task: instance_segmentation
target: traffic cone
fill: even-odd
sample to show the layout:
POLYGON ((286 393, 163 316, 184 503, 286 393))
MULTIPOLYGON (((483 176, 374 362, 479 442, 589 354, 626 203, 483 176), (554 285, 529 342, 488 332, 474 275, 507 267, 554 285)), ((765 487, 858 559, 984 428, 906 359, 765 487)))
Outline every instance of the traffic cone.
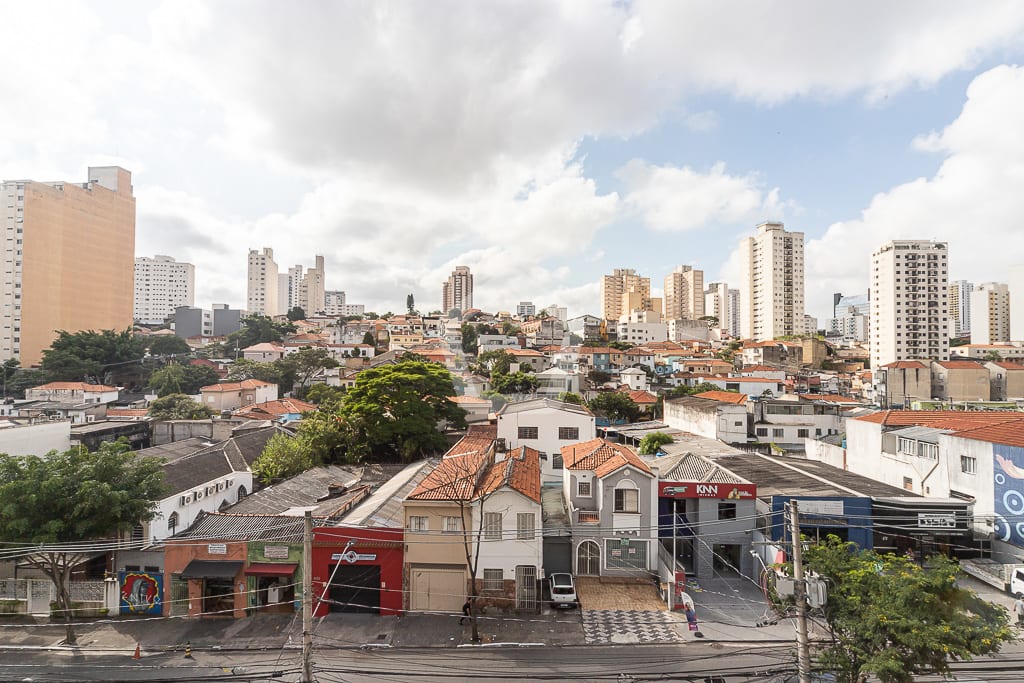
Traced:
POLYGON ((140 644, 137 643, 134 653, 132 656, 132 660, 137 660, 141 659, 141 649, 140 644))
POLYGON ((184 658, 189 659, 193 659, 192 652, 190 641, 187 641, 185 648, 185 653, 184 658))

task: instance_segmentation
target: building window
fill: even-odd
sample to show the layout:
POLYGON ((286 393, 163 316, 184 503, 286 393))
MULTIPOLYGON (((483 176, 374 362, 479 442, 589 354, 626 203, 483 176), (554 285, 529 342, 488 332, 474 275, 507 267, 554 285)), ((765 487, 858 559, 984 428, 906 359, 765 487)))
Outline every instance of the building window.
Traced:
POLYGON ((638 489, 628 488, 617 488, 614 493, 614 512, 619 513, 639 513, 639 508, 638 489))
POLYGON ((773 437, 783 437, 784 435, 784 429, 782 428, 772 428, 773 437))
POLYGON ((488 591, 498 591, 503 590, 503 569, 483 569, 483 590, 488 591))
POLYGON ((497 512, 488 512, 484 514, 484 538, 487 540, 500 540, 502 536, 502 514, 497 512))
POLYGON ((517 513, 517 540, 533 540, 535 531, 535 513, 517 513))
POLYGON ((172 512, 168 518, 167 527, 169 532, 173 535, 175 530, 179 523, 179 517, 177 512, 172 512))
POLYGON ((647 568, 647 553, 648 545, 646 541, 638 541, 630 539, 606 539, 606 564, 608 569, 624 569, 643 570, 647 568))
POLYGON ((520 426, 518 429, 518 438, 522 440, 534 440, 538 439, 538 427, 526 427, 520 426))
POLYGON ((798 438, 805 438, 809 437, 809 429, 799 429, 798 428, 797 433, 798 438))
POLYGON ((577 495, 581 497, 588 497, 592 496, 592 484, 590 481, 586 481, 580 480, 577 484, 577 495))
POLYGON ((962 472, 971 474, 975 474, 977 471, 977 459, 976 457, 961 455, 960 458, 962 472))
POLYGON ((559 453, 554 453, 551 458, 552 468, 554 470, 563 470, 564 466, 563 456, 559 453))
POLYGON ((913 491, 913 482, 911 478, 907 477, 903 477, 903 488, 909 491, 913 491))
POLYGON ((462 531, 462 527, 461 518, 457 516, 445 516, 443 519, 443 533, 458 533, 462 531))
POLYGON ((758 427, 760 428, 756 428, 756 435, 760 437, 767 436, 768 432, 767 428, 762 428, 758 427))
POLYGON ((414 532, 427 532, 429 529, 428 516, 410 516, 409 521, 409 531, 414 532))
POLYGON ((736 502, 718 502, 718 519, 722 520, 731 519, 736 519, 737 513, 736 502))
POLYGON ((558 427, 558 439, 562 440, 579 441, 579 427, 558 427))

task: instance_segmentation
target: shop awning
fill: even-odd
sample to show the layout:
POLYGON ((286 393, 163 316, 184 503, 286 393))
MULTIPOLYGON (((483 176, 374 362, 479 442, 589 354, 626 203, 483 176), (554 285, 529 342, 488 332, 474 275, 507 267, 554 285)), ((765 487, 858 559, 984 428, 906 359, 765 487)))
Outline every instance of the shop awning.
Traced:
POLYGON ((294 574, 298 566, 298 563, 251 563, 245 570, 245 574, 251 576, 290 576, 294 574))
POLYGON ((244 563, 240 561, 200 560, 196 559, 191 561, 182 572, 180 576, 184 579, 233 579, 242 567, 244 563))

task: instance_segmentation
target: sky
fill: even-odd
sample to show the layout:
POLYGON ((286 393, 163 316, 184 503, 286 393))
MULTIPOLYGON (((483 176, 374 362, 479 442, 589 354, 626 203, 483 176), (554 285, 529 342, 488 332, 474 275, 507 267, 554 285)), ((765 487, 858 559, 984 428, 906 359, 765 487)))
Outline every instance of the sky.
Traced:
POLYGON ((84 182, 87 167, 118 164, 132 171, 137 205, 136 256, 165 254, 196 265, 196 304, 244 307, 247 250, 272 247, 281 270, 325 256, 327 286, 378 312, 402 310, 409 292, 423 312, 441 307, 441 284, 457 264, 474 272, 474 304, 485 310, 514 310, 518 301, 567 306, 571 316, 599 312, 599 278, 614 268, 633 268, 651 279, 655 295, 671 269, 684 263, 705 270, 705 281, 737 281, 739 241, 764 220, 779 220, 805 234, 807 313, 830 318, 832 293, 865 294, 871 251, 890 239, 934 239, 950 242, 950 280, 1003 281, 1024 257, 1024 2, 866 1, 853 3, 696 1, 414 0, 403 2, 128 1, 59 2, 0 0, 0 178, 84 182))

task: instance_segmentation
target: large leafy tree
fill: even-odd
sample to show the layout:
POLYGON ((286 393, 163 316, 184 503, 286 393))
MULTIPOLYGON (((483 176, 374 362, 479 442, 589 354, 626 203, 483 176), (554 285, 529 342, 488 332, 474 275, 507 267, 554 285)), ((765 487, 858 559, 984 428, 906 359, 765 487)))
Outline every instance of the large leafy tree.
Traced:
POLYGON ((357 376, 355 385, 348 391, 338 413, 352 435, 347 447, 370 459, 407 461, 444 450, 447 443, 438 426, 443 422, 455 427, 466 427, 465 411, 448 399, 456 394, 451 375, 442 365, 404 360, 399 363, 365 370, 357 376))
POLYGON ((463 352, 467 354, 476 354, 478 349, 478 335, 476 327, 472 324, 464 323, 461 327, 461 343, 463 352))
POLYGON ((61 331, 48 349, 44 350, 40 366, 49 381, 80 381, 92 379, 102 382, 107 371, 114 369, 123 371, 135 364, 141 364, 145 354, 146 342, 143 338, 136 338, 130 328, 119 332, 112 330, 71 332, 61 331))
POLYGON ((589 408, 593 411, 602 415, 613 421, 620 421, 633 422, 639 417, 640 411, 638 406, 627 394, 619 392, 606 392, 596 395, 589 403, 589 408))
POLYGON ((296 386, 305 386, 309 385, 313 377, 324 369, 338 367, 338 363, 326 349, 313 347, 305 347, 275 362, 281 374, 281 390, 286 392, 291 390, 296 386))
POLYGON ((183 338, 176 335, 157 335, 150 338, 148 342, 148 351, 153 356, 165 356, 188 355, 192 353, 192 349, 183 338))
POLYGON ((177 393, 161 397, 151 403, 149 413, 150 417, 154 420, 190 420, 205 419, 213 416, 213 411, 209 407, 195 401, 185 394, 177 393))
POLYGON ((539 385, 539 381, 534 374, 519 371, 509 374, 492 374, 491 381, 491 386, 494 391, 502 395, 521 394, 530 394, 535 393, 539 385))
POLYGON ((313 467, 315 463, 313 456, 304 439, 283 434, 275 434, 268 441, 263 451, 253 464, 252 469, 255 476, 266 485, 297 475, 313 467))
MULTIPOLYGON (((156 502, 163 494, 161 460, 137 457, 124 442, 106 442, 94 453, 77 447, 62 453, 51 453, 45 457, 0 455, 0 539, 28 546, 20 557, 47 575, 56 587, 58 609, 65 618, 67 644, 75 644, 69 581, 72 570, 93 555, 82 542, 114 537, 153 517, 156 502)), ((10 558, 19 554, 9 550, 4 554, 10 558)))
POLYGON ((242 328, 228 336, 226 347, 243 349, 256 344, 266 342, 281 342, 285 335, 296 331, 295 326, 290 322, 277 322, 266 316, 255 315, 242 318, 242 328))
POLYGON ((841 683, 858 683, 871 675, 883 683, 909 683, 922 674, 948 674, 950 660, 970 660, 973 656, 997 652, 1001 644, 1015 638, 1008 627, 1006 612, 1000 607, 979 598, 974 592, 957 586, 958 567, 955 562, 940 556, 929 558, 923 568, 906 557, 860 549, 831 535, 825 542, 810 547, 805 555, 806 568, 827 579, 828 593, 824 614, 834 640, 824 645, 819 655, 820 666, 836 675, 841 683))
POLYGON ((176 393, 181 394, 196 395, 202 387, 214 384, 219 381, 219 375, 214 369, 208 366, 180 365, 169 365, 155 371, 150 378, 150 385, 156 392, 161 397, 176 393))
POLYGON ((240 381, 248 379, 255 379, 280 385, 282 381, 281 367, 274 362, 263 362, 246 359, 241 359, 232 363, 228 371, 227 379, 231 381, 240 381))

